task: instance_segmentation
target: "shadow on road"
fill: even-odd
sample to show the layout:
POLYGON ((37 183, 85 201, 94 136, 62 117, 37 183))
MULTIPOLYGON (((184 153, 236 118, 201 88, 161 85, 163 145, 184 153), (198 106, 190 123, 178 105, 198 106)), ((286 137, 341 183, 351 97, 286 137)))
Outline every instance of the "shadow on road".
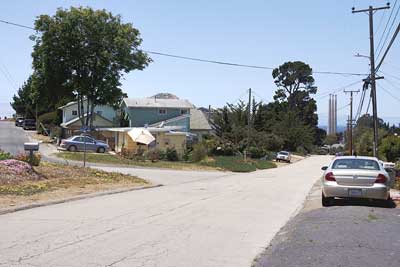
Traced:
POLYGON ((334 199, 331 205, 332 206, 364 206, 369 207, 390 208, 396 208, 397 204, 392 200, 388 201, 379 200, 365 199, 334 199))

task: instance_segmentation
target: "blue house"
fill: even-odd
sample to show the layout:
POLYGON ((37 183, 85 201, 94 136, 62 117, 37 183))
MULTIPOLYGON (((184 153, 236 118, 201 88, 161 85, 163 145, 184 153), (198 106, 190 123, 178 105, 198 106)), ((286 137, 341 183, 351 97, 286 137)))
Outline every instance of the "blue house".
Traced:
POLYGON ((190 131, 190 110, 194 108, 194 105, 187 100, 180 99, 174 96, 167 98, 160 98, 160 96, 165 96, 165 94, 160 94, 153 97, 143 98, 125 98, 121 106, 129 123, 129 127, 140 127, 149 126, 153 127, 172 126, 179 126, 184 131, 190 131))

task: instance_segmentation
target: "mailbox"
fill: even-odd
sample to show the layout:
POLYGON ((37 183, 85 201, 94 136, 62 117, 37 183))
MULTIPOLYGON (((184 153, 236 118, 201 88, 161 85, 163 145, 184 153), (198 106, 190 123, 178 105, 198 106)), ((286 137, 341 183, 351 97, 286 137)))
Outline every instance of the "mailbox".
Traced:
POLYGON ((39 143, 35 142, 26 142, 28 143, 24 143, 24 150, 27 151, 38 151, 39 149, 39 143))

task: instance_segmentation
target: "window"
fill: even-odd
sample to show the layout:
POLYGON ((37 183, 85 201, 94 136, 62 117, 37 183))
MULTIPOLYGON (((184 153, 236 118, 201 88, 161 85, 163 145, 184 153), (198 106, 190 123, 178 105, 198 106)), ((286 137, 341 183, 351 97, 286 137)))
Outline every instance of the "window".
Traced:
POLYGON ((97 112, 96 110, 97 115, 102 116, 102 111, 98 110, 97 112))
POLYGON ((94 140, 92 138, 88 137, 85 137, 81 138, 85 140, 81 140, 84 142, 89 143, 94 143, 94 140))
POLYGON ((166 115, 167 114, 167 110, 165 109, 159 109, 158 112, 159 115, 166 115))
POLYGON ((378 162, 374 160, 364 159, 353 159, 349 158, 351 159, 340 159, 336 160, 333 164, 332 169, 355 169, 374 170, 380 170, 380 168, 378 162))
POLYGON ((83 138, 81 137, 75 137, 73 140, 73 141, 78 142, 83 142, 83 138))
POLYGON ((77 110, 72 110, 72 114, 73 116, 77 116, 78 114, 77 110))
POLYGON ((181 113, 180 111, 181 115, 185 115, 188 114, 188 110, 186 109, 181 109, 181 113))

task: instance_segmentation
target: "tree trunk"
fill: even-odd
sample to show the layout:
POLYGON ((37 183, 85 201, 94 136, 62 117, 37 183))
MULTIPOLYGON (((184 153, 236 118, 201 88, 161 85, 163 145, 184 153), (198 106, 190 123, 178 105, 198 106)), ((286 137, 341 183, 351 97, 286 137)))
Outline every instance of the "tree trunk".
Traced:
POLYGON ((90 129, 93 129, 93 122, 95 114, 94 115, 95 104, 92 103, 91 105, 91 109, 90 114, 91 114, 90 119, 90 129))
POLYGON ((88 126, 89 124, 89 120, 92 115, 92 114, 89 113, 90 103, 89 97, 87 97, 86 113, 86 117, 85 126, 88 126))

